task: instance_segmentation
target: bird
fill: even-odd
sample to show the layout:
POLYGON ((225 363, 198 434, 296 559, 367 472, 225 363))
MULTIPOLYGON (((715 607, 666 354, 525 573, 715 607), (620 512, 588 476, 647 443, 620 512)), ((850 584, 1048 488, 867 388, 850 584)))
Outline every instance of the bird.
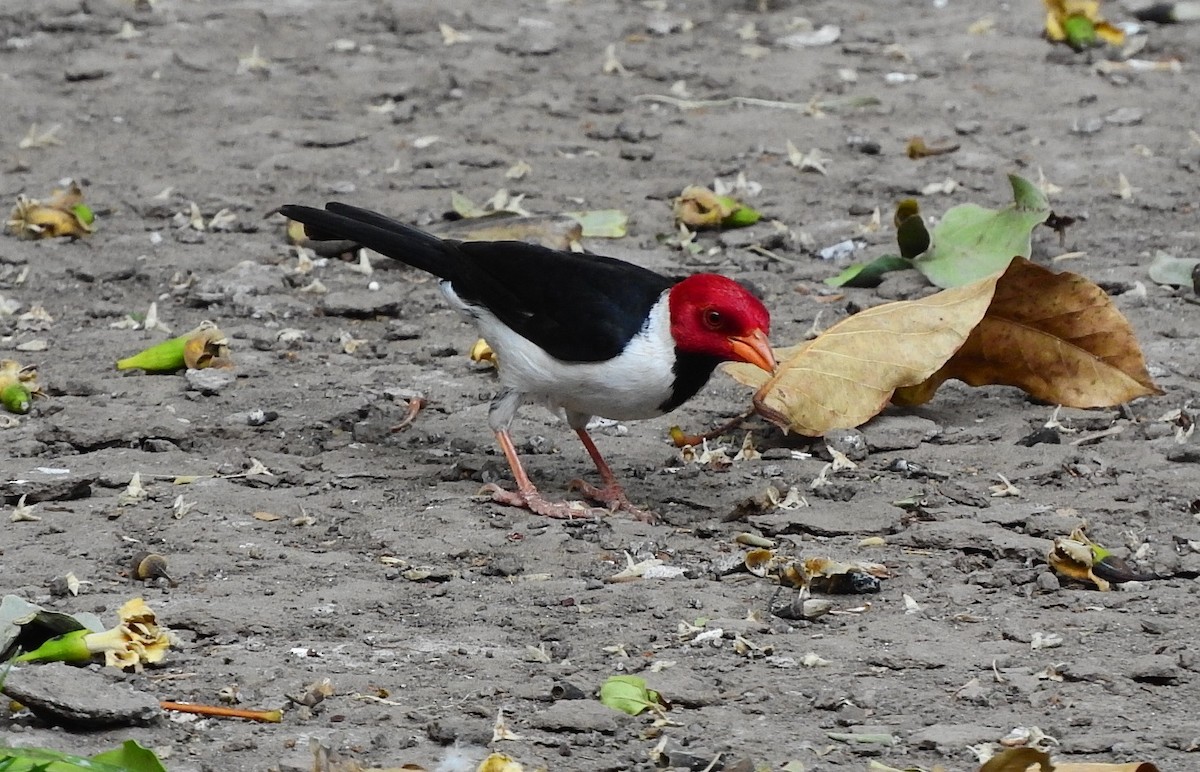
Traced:
POLYGON ((488 423, 513 474, 515 492, 491 483, 483 489, 495 502, 557 519, 593 516, 601 511, 576 501, 555 501, 543 495, 529 478, 516 451, 509 428, 521 406, 537 402, 564 414, 598 471, 602 486, 574 479, 569 486, 610 511, 623 510, 639 520, 656 522, 656 515, 633 505, 586 429, 594 415, 623 422, 665 415, 695 395, 722 361, 747 362, 771 373, 777 365, 769 342, 770 316, 764 304, 742 284, 719 274, 697 273, 681 279, 668 277, 632 263, 600 255, 558 250, 521 241, 460 241, 445 239, 377 212, 332 201, 324 209, 289 203, 276 211, 304 226, 306 236, 314 241, 347 240, 436 276, 447 303, 470 319, 496 354, 500 390, 489 406, 488 423))

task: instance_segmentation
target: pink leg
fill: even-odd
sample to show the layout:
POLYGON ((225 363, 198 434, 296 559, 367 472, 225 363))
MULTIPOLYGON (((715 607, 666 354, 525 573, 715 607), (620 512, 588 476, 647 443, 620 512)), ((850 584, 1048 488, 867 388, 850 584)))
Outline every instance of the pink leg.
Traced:
POLYGON ((611 509, 627 511, 640 521, 654 523, 659 520, 654 513, 642 509, 634 505, 629 501, 611 469, 604 459, 590 436, 585 429, 579 428, 576 432, 596 467, 603 483, 603 487, 599 488, 579 479, 571 481, 570 487, 578 491, 591 500, 607 504, 611 509))
POLYGON ((595 516, 598 511, 579 502, 553 502, 545 499, 529 479, 517 454, 510 435, 507 430, 497 430, 496 435, 497 441, 512 471, 517 488, 516 492, 505 490, 494 484, 486 485, 483 490, 489 493, 494 501, 506 505, 527 509, 535 514, 558 519, 582 518, 595 516))

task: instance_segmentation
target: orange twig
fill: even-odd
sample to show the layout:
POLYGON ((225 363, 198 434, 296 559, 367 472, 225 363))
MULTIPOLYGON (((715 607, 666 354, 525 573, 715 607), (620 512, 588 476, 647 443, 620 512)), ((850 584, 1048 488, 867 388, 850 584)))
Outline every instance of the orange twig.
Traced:
POLYGON ((282 711, 278 709, 265 711, 240 709, 222 706, 182 703, 167 701, 160 701, 161 709, 218 717, 239 718, 271 723, 280 723, 282 719, 282 711))

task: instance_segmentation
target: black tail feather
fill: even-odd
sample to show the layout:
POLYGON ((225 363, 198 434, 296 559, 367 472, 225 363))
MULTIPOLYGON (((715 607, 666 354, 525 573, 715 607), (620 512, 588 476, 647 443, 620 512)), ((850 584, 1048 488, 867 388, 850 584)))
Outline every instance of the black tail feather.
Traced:
POLYGON ((462 257, 454 245, 424 231, 371 211, 336 202, 329 202, 324 209, 291 204, 280 207, 278 211, 288 218, 304 224, 306 236, 317 241, 350 240, 379 253, 453 282, 463 269, 462 257))

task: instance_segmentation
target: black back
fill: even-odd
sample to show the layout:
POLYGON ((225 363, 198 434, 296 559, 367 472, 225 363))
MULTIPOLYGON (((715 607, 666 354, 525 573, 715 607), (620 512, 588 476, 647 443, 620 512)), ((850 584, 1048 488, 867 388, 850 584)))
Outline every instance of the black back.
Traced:
POLYGON ((647 269, 614 258, 555 250, 519 241, 465 242, 446 240, 371 211, 332 202, 323 210, 295 205, 281 206, 280 213, 305 225, 308 237, 319 240, 346 239, 445 279, 464 302, 486 308, 502 322, 561 361, 602 361, 617 356, 642 328, 654 304, 675 281, 647 269))

